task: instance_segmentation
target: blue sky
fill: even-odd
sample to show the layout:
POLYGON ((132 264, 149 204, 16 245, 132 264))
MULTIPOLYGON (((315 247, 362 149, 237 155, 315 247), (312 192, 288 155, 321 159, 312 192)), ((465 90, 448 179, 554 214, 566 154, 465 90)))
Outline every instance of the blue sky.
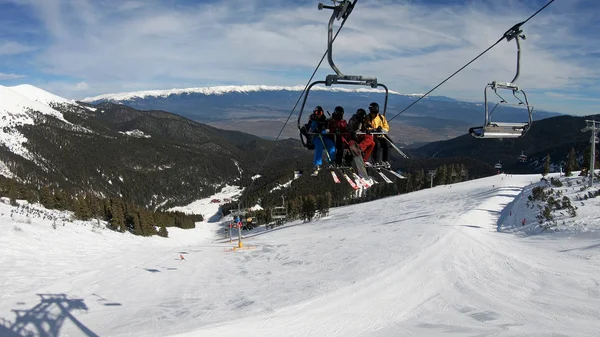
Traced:
MULTIPOLYGON (((196 1, 166 0, 0 0, 0 84, 9 86, 24 83, 32 84, 67 98, 79 99, 100 94, 153 89, 164 89, 235 84, 299 85, 305 84, 326 47, 326 26, 331 11, 317 11, 317 1, 258 0, 196 1)), ((493 43, 512 25, 525 19, 546 2, 535 0, 450 0, 360 0, 334 46, 334 60, 343 73, 376 76, 392 90, 404 93, 424 93, 493 43)), ((522 70, 518 81, 536 108, 579 115, 600 113, 600 20, 595 13, 600 13, 600 3, 596 0, 557 0, 523 27, 527 38, 522 44, 522 70)), ((516 48, 514 42, 503 42, 433 93, 470 101, 483 101, 483 87, 492 80, 507 81, 512 79, 515 69, 516 48)), ((317 75, 318 80, 332 72, 325 61, 317 75)))

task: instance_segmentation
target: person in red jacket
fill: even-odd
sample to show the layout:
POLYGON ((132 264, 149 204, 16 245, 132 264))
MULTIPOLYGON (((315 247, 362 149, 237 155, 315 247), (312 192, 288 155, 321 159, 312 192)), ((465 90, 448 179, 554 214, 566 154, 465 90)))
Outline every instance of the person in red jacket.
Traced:
POLYGON ((375 146, 374 140, 372 135, 368 134, 357 134, 358 131, 365 132, 367 126, 366 121, 366 117, 367 113, 364 109, 360 108, 350 119, 347 125, 347 129, 349 133, 350 142, 356 142, 362 151, 364 163, 368 163, 370 157, 375 146))
POLYGON ((347 123, 344 118, 344 109, 340 106, 336 106, 328 124, 329 133, 335 142, 336 152, 335 159, 335 163, 338 167, 343 165, 344 144, 348 142, 347 123))

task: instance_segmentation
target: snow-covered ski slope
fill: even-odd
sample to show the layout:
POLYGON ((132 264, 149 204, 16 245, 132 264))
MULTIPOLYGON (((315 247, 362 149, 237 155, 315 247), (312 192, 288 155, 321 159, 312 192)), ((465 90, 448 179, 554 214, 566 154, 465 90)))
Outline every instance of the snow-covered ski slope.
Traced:
POLYGON ((194 230, 169 229, 170 238, 141 238, 69 223, 52 228, 52 220, 10 215, 10 206, 0 203, 0 336, 24 336, 28 330, 43 336, 424 336, 597 336, 600 331, 600 252, 599 216, 589 210, 600 205, 600 198, 586 200, 581 207, 588 231, 527 235, 510 219, 527 217, 527 227, 535 222, 521 194, 539 180, 540 176, 498 176, 429 189, 367 203, 333 209, 328 217, 308 223, 295 222, 264 233, 261 229, 242 240, 248 250, 230 251, 234 244, 224 239, 217 223, 202 223, 194 230), (38 326, 53 326, 58 334, 39 334, 38 326))

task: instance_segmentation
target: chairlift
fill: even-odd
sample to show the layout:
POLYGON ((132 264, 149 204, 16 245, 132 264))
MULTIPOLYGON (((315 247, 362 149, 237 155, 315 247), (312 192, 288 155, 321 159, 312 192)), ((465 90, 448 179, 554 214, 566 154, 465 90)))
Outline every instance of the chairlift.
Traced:
MULTIPOLYGON (((315 85, 324 85, 328 87, 335 85, 367 86, 375 89, 379 87, 384 89, 385 95, 383 109, 380 113, 386 116, 389 91, 386 85, 379 83, 376 77, 368 77, 360 75, 344 75, 334 63, 333 58, 333 25, 335 20, 343 19, 343 23, 347 19, 356 4, 357 0, 333 0, 334 6, 329 6, 318 3, 318 9, 332 9, 333 11, 328 24, 328 43, 327 56, 329 65, 336 73, 327 75, 325 80, 314 81, 308 86, 304 95, 297 122, 298 129, 302 131, 302 116, 305 109, 308 97, 311 90, 315 85)), ((304 143, 301 132, 300 139, 304 143)))
POLYGON ((282 196, 283 201, 282 206, 275 206, 271 211, 271 218, 275 220, 285 219, 288 216, 287 209, 285 202, 285 196, 282 196))
POLYGON ((499 160, 498 164, 497 162, 494 167, 499 170, 500 169, 502 169, 502 166, 499 160))
POLYGON ((284 221, 288 216, 287 208, 285 202, 285 196, 282 196, 283 202, 281 206, 276 206, 272 208, 271 213, 271 219, 274 220, 274 223, 267 224, 266 227, 268 229, 276 227, 282 225, 284 221))
POLYGON ((522 152, 524 151, 522 151, 518 158, 519 160, 519 162, 525 163, 527 160, 527 156, 522 152))
POLYGON ((532 118, 533 106, 529 104, 526 94, 516 83, 520 73, 520 57, 521 51, 519 38, 526 39, 520 27, 523 23, 519 23, 507 31, 504 36, 508 42, 513 39, 516 41, 517 49, 517 62, 516 73, 511 82, 504 82, 494 81, 487 84, 484 90, 484 102, 485 116, 484 125, 480 127, 473 127, 469 129, 469 133, 476 138, 518 138, 524 136, 530 128, 532 124, 532 118), (502 105, 510 105, 527 109, 527 121, 523 122, 496 122, 492 120, 492 114, 496 108, 502 105), (488 89, 491 89, 499 99, 498 103, 490 110, 488 104, 488 89), (513 96, 517 101, 517 103, 508 103, 506 99, 498 93, 499 90, 506 90, 511 91, 513 96))

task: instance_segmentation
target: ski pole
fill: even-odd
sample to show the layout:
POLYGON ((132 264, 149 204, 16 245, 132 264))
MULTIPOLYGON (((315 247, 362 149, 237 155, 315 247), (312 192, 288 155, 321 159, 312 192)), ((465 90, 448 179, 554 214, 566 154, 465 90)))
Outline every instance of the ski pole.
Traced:
POLYGON ((324 141, 321 134, 318 134, 320 141, 321 139, 322 144, 327 156, 328 162, 330 164, 332 163, 331 159, 329 155, 329 153, 327 149, 324 141))

